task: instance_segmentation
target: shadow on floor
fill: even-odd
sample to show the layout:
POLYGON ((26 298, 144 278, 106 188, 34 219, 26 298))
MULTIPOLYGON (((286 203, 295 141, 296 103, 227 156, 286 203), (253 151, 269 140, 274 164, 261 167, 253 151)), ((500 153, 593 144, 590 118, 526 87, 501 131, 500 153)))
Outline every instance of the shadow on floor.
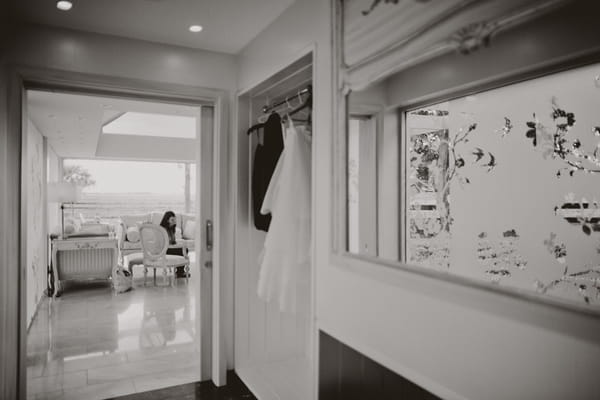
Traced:
POLYGON ((234 371, 229 371, 227 375, 227 385, 222 387, 217 387, 210 381, 190 383, 146 392, 138 393, 112 398, 107 400, 200 400, 258 400, 250 391, 240 379, 234 371))

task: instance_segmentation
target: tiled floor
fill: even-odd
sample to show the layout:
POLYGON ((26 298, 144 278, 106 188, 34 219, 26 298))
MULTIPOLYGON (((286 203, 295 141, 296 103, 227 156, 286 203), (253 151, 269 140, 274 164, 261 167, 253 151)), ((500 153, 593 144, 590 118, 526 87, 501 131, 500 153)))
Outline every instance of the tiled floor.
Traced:
MULTIPOLYGON (((187 285, 184 279, 177 279, 176 287, 154 286, 149 278, 147 287, 143 287, 141 268, 134 273, 134 290, 121 294, 114 294, 108 282, 69 283, 61 297, 54 300, 44 299, 39 308, 28 334, 27 359, 27 399, 103 399, 199 381, 199 338, 196 319, 197 283, 198 274, 193 274, 187 285)), ((162 284, 161 277, 157 277, 157 283, 162 284)))

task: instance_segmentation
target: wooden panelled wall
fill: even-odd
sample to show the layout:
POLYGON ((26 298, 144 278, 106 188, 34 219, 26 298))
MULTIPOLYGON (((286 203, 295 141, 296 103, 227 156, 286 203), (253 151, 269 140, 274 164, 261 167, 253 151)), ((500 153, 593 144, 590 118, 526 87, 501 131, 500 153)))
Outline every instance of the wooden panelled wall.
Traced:
POLYGON ((367 399, 390 400, 435 400, 439 398, 401 376, 386 368, 320 330, 319 337, 319 400, 362 400, 367 399))

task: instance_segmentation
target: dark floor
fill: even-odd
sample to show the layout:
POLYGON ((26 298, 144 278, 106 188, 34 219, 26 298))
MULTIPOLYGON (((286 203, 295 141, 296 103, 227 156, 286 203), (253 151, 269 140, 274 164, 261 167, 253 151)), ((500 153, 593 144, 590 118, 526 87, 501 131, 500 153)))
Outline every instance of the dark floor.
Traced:
POLYGON ((227 377, 227 385, 222 387, 217 387, 210 381, 198 382, 169 387, 157 390, 116 397, 108 400, 205 400, 257 400, 256 398, 233 371, 229 371, 227 377))

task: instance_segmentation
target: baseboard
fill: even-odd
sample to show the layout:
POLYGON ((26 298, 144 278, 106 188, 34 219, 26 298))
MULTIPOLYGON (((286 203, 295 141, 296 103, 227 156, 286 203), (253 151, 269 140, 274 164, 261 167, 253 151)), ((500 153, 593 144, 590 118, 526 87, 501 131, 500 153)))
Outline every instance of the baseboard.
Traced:
POLYGON ((250 390, 254 394, 257 399, 264 400, 282 400, 271 388, 271 387, 262 380, 262 376, 256 372, 256 368, 251 367, 247 367, 235 368, 235 372, 242 381, 250 390))
POLYGON ((39 309, 39 307, 45 297, 49 297, 47 295, 47 289, 42 292, 42 295, 38 301, 36 305, 35 310, 30 320, 28 321, 27 322, 27 327, 26 331, 28 335, 32 323, 37 316, 39 309))

